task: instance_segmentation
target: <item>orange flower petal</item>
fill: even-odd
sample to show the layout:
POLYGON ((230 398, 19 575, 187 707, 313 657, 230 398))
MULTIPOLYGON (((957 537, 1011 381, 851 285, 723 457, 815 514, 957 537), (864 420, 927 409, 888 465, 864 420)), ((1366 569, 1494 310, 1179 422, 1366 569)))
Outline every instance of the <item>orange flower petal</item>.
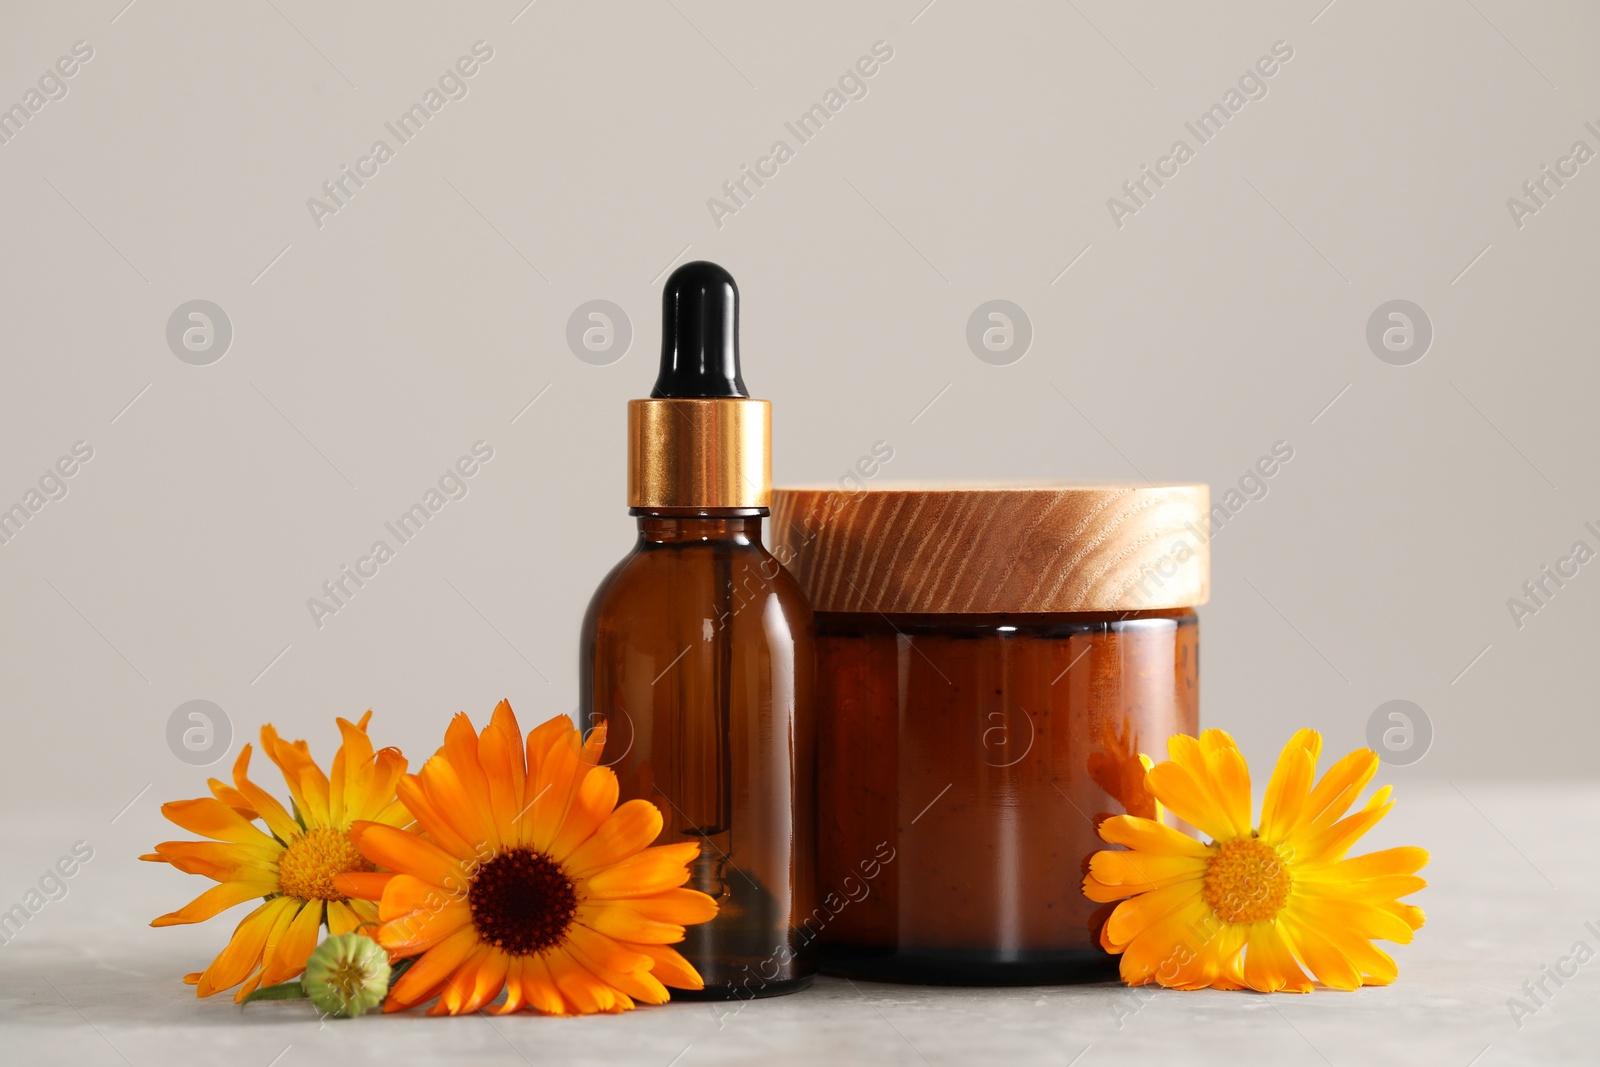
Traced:
POLYGON ((472 993, 460 1011, 464 1014, 478 1011, 496 998, 505 987, 506 979, 512 957, 501 950, 490 948, 486 959, 481 962, 475 974, 472 993))
POLYGON ((549 854, 559 861, 592 836, 609 818, 616 806, 619 795, 619 785, 615 773, 608 767, 596 767, 587 771, 578 788, 561 830, 550 845, 549 854))
POLYGON ((522 809, 524 805, 525 771, 525 757, 522 738, 508 702, 502 700, 496 708, 490 723, 478 738, 478 757, 486 778, 491 812, 500 840, 508 845, 520 843, 522 809))
POLYGON ((264 880, 276 884, 276 866, 282 847, 275 842, 265 845, 257 846, 215 841, 176 841, 157 844, 155 854, 140 858, 169 863, 181 871, 208 877, 216 881, 264 880))
POLYGON ((655 960, 650 972, 666 986, 691 990, 700 990, 704 988, 703 979, 695 969, 681 954, 671 947, 658 945, 639 945, 637 950, 655 960))
POLYGON ((334 886, 348 897, 371 901, 380 900, 388 883, 395 875, 388 872, 346 872, 334 877, 334 886))
POLYGON ((537 777, 530 776, 530 788, 535 799, 531 800, 531 825, 528 829, 527 844, 538 851, 549 852, 552 843, 564 824, 573 798, 587 771, 581 762, 577 731, 564 717, 557 717, 567 724, 562 734, 554 743, 541 761, 537 777))
POLYGON ((244 918, 236 928, 227 946, 201 975, 196 986, 197 997, 206 997, 239 984, 259 967, 268 935, 281 913, 296 906, 294 901, 281 897, 264 903, 244 918))
MULTIPOLYGON (((473 833, 465 835, 473 840, 487 842, 491 849, 498 850, 502 842, 493 814, 487 779, 479 759, 479 737, 465 713, 456 713, 447 728, 443 753, 450 769, 475 818, 472 822, 473 833)), ((440 773, 440 769, 435 767, 434 774, 440 773)))
POLYGON ((425 881, 448 888, 464 890, 469 881, 461 864, 438 846, 417 836, 386 825, 368 822, 357 822, 350 829, 351 841, 366 859, 378 866, 397 872, 415 875, 425 881))
POLYGON ((329 786, 327 778, 311 758, 308 746, 303 740, 291 743, 282 741, 271 724, 262 726, 261 739, 263 751, 280 769, 303 818, 309 827, 330 827, 328 794, 329 786))
POLYGON ((572 1003, 583 1014, 613 1010, 617 1002, 617 992, 588 970, 563 948, 555 948, 543 954, 553 980, 565 999, 572 1003))
POLYGON ((1414 875, 1385 875, 1361 880, 1301 879, 1296 882, 1297 892, 1312 897, 1345 900, 1357 900, 1376 903, 1396 900, 1426 888, 1428 882, 1414 875))
POLYGON ((1390 912, 1407 924, 1414 931, 1421 928, 1425 922, 1425 914, 1422 908, 1396 901, 1390 901, 1378 905, 1385 910, 1390 912))
POLYGON ((718 904, 712 897, 700 891, 684 888, 665 890, 652 896, 610 900, 607 906, 628 908, 642 916, 659 922, 686 925, 701 923, 714 918, 718 912, 718 904))
POLYGON ((688 865, 699 855, 699 842, 686 842, 674 845, 655 846, 588 876, 583 887, 583 894, 590 898, 607 899, 645 896, 681 885, 689 879, 688 865))
POLYGON ((1239 835, 1225 804, 1216 773, 1215 754, 1219 747, 1219 740, 1214 738, 1204 745, 1200 738, 1178 733, 1167 740, 1170 763, 1182 769, 1189 775, 1202 802, 1230 827, 1222 839, 1239 835))
POLYGON ((650 958, 641 956, 645 966, 635 969, 619 969, 608 962, 608 946, 595 935, 587 933, 571 940, 566 947, 575 959, 602 982, 630 998, 650 1004, 665 1004, 670 998, 669 990, 647 969, 654 963, 650 958))
POLYGON ((546 1014, 561 1016, 576 1013, 576 1006, 568 1004, 559 991, 544 956, 522 957, 521 989, 529 1007, 546 1014))
POLYGON ((272 985, 289 979, 303 972, 307 960, 316 946, 323 919, 323 903, 320 899, 296 903, 301 905, 293 920, 265 955, 262 979, 265 984, 272 985))
POLYGON ((462 928, 427 951, 396 981, 390 992, 385 1011, 404 1009, 425 1001, 436 988, 447 981, 452 974, 480 944, 475 931, 470 926, 462 928))
POLYGON ((326 909, 326 918, 329 936, 338 936, 356 930, 362 923, 355 910, 346 902, 333 900, 325 901, 326 909))
POLYGON ((352 796, 347 791, 346 820, 364 819, 372 821, 388 821, 383 814, 394 806, 398 783, 407 770, 408 761, 398 748, 390 746, 379 750, 373 758, 373 769, 364 796, 352 796))
POLYGON ((341 734, 342 742, 332 761, 329 788, 329 810, 330 824, 335 826, 347 824, 353 816, 352 809, 361 801, 366 799, 367 786, 373 774, 374 749, 364 727, 371 715, 370 709, 362 720, 360 728, 341 717, 336 718, 336 723, 341 734))
POLYGON ((467 894, 463 892, 454 892, 439 885, 411 875, 397 874, 390 876, 381 899, 381 912, 388 917, 396 917, 420 910, 437 910, 453 903, 466 904, 467 894))
POLYGON ((568 929, 568 941, 582 945, 590 957, 610 969, 625 972, 650 969, 653 960, 638 950, 643 943, 663 944, 672 943, 648 936, 635 943, 632 937, 603 928, 633 930, 633 924, 650 922, 622 908, 591 904, 579 906, 575 923, 568 929), (625 918, 622 922, 613 921, 609 912, 621 913, 625 918))
POLYGON ((257 818, 258 814, 245 797, 237 789, 214 778, 210 778, 206 782, 214 797, 230 807, 247 820, 253 820, 257 818))
POLYGON ((415 819, 419 829, 430 837, 443 849, 454 856, 471 856, 474 851, 472 844, 456 830, 452 824, 428 796, 420 779, 414 775, 403 775, 397 784, 397 791, 400 801, 415 819))
POLYGON ((645 849, 660 835, 663 821, 660 811, 649 801, 634 799, 619 806, 593 835, 564 858, 563 864, 576 875, 614 864, 645 849))
MULTIPOLYGON (((522 1007, 525 1001, 523 978, 523 958, 508 956, 504 987, 506 991, 506 998, 502 1003, 485 1009, 488 1013, 495 1015, 506 1015, 514 1013, 522 1007)), ((522 758, 519 751, 518 760, 522 758)))
POLYGON ((466 902, 451 902, 435 907, 418 909, 389 917, 377 931, 376 939, 394 957, 414 955, 430 949, 454 936, 462 929, 473 930, 470 907, 466 902))
POLYGON ((447 976, 440 987, 438 1000, 428 1011, 429 1016, 455 1015, 477 1010, 472 1005, 480 973, 487 966, 494 951, 491 946, 480 943, 475 947, 455 970, 447 976))
POLYGON ((303 828, 277 800, 250 780, 248 776, 249 763, 252 755, 252 746, 247 743, 241 749, 231 771, 236 790, 267 825, 274 835, 287 844, 303 834, 303 828))
MULTIPOLYGON (((258 879, 253 881, 234 881, 221 883, 208 889, 182 908, 159 917, 151 921, 150 926, 157 927, 197 923, 211 918, 225 910, 250 900, 268 896, 277 890, 276 879, 267 880, 258 879)), ((236 984, 242 977, 226 985, 236 984)))
POLYGON ((448 825, 456 837, 469 846, 462 854, 469 855, 479 851, 488 856, 497 848, 498 838, 484 812, 470 794, 450 757, 441 751, 424 764, 417 777, 434 813, 448 825))
MULTIPOLYGON (((569 734, 576 732, 571 722, 565 715, 558 715, 542 723, 528 734, 525 745, 527 781, 531 784, 539 779, 546 756, 558 742, 566 741, 569 734)), ((536 793, 538 787, 532 787, 536 793)))
POLYGON ((183 829, 211 839, 268 848, 278 845, 273 838, 264 833, 232 808, 213 797, 163 803, 161 810, 164 816, 183 829))

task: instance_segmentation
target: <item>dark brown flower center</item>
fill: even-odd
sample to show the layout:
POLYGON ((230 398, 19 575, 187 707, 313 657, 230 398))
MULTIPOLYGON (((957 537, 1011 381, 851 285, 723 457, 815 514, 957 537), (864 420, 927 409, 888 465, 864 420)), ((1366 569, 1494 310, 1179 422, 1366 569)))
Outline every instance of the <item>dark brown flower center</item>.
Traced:
POLYGON ((472 920, 481 940, 515 956, 532 955, 560 942, 574 917, 577 902, 573 884, 561 867, 545 855, 524 847, 502 852, 483 864, 475 874, 468 897, 472 920))

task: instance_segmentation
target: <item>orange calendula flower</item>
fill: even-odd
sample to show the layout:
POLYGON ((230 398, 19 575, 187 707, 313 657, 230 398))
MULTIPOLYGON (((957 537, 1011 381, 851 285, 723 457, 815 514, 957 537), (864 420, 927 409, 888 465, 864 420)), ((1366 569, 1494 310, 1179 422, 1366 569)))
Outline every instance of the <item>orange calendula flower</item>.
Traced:
POLYGON ((1378 769, 1377 755, 1365 748, 1344 757, 1313 785, 1322 738, 1310 729, 1298 731, 1283 750, 1264 796, 1259 828, 1253 827, 1250 778, 1246 764, 1228 733, 1207 729, 1199 739, 1178 734, 1168 741, 1170 761, 1150 767, 1145 786, 1163 806, 1213 839, 1205 844, 1159 822, 1131 815, 1108 817, 1099 828, 1103 840, 1127 847, 1094 854, 1083 890, 1092 901, 1119 903, 1101 930, 1103 948, 1121 955, 1120 974, 1129 985, 1310 992, 1309 970, 1324 986, 1342 989, 1389 984, 1397 975, 1396 963, 1371 941, 1409 942, 1424 920, 1423 911, 1398 899, 1426 887, 1416 873, 1429 860, 1426 850, 1403 846, 1346 859, 1352 845, 1393 807, 1388 786, 1378 789, 1355 814, 1346 815, 1378 769))
POLYGON ((430 1014, 462 1014, 486 1008, 505 989, 504 1002, 487 1010, 503 1015, 526 1007, 556 1015, 627 1011, 638 1001, 655 1005, 669 1000, 668 986, 700 990, 702 978, 671 945, 682 940, 685 925, 710 920, 718 909, 711 896, 682 887, 689 877, 687 866, 699 853, 698 841, 650 847, 662 829, 662 815, 649 801, 633 800, 618 807, 618 781, 611 769, 595 765, 604 742, 603 727, 592 731, 586 743, 566 716, 552 718, 524 737, 508 703, 502 701, 480 735, 463 713, 454 717, 440 751, 399 785, 399 796, 415 817, 417 834, 379 823, 356 823, 351 836, 363 856, 386 872, 345 874, 338 882, 353 894, 381 901, 377 938, 393 958, 418 957, 393 986, 383 1010, 400 1011, 438 998, 430 1014))
POLYGON ((378 918, 371 902, 353 899, 334 885, 337 875, 373 869, 350 842, 349 827, 356 819, 375 824, 404 824, 410 816, 395 799, 396 783, 406 770, 406 760, 396 748, 374 751, 366 732, 370 711, 356 724, 337 719, 343 742, 332 764, 331 779, 314 764, 305 741, 285 742, 269 724, 261 730, 261 748, 282 772, 294 802, 293 814, 247 777, 252 747, 245 744, 233 767, 233 786, 211 779, 212 796, 164 804, 163 814, 180 827, 211 840, 165 842, 140 859, 168 863, 185 872, 207 876, 219 883, 182 908, 151 921, 155 927, 201 922, 235 905, 264 898, 238 925, 228 945, 206 970, 185 976, 201 998, 242 983, 233 999, 241 1000, 259 986, 280 983, 301 974, 325 923, 332 934, 343 934, 378 918))

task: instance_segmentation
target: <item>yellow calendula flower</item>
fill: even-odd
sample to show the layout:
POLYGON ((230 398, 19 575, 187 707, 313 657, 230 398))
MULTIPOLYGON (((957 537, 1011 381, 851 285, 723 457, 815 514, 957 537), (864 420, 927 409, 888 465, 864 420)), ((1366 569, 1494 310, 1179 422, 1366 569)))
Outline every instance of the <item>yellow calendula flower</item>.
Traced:
POLYGON ((378 919, 372 903, 352 898, 334 885, 337 875, 373 869, 350 841, 349 828, 356 819, 382 824, 404 824, 411 817, 395 798, 396 785, 408 763, 396 748, 374 751, 366 732, 370 711, 356 724, 337 719, 343 742, 332 763, 331 779, 313 762, 306 741, 284 742, 269 723, 261 731, 261 748, 281 770, 295 805, 293 814, 248 778, 251 746, 245 744, 233 768, 233 787, 211 779, 212 796, 164 804, 162 812, 172 823, 211 840, 165 842, 140 859, 168 863, 187 873, 204 875, 219 883, 184 907, 151 921, 155 927, 201 922, 229 908, 256 899, 263 901, 239 923, 228 945, 204 971, 185 976, 201 998, 241 984, 234 999, 241 1000, 259 986, 280 983, 301 974, 325 924, 336 936, 378 919))
POLYGON ((1392 808, 1389 786, 1376 791, 1356 813, 1347 815, 1377 770, 1377 755, 1365 748, 1343 757, 1314 785, 1322 738, 1314 730, 1299 730, 1284 748, 1265 793, 1259 827, 1253 827, 1250 771, 1229 734, 1207 729, 1199 739, 1178 734, 1168 741, 1170 761, 1151 766, 1145 787, 1162 806, 1212 839, 1206 844, 1154 820, 1128 815, 1110 817, 1099 826, 1102 839, 1127 848, 1095 853, 1083 890, 1095 902, 1120 901, 1102 928, 1101 943, 1107 951, 1121 954, 1120 975, 1130 985, 1310 992, 1312 975, 1325 986, 1342 989, 1389 984, 1398 974, 1394 960, 1372 943, 1375 938, 1405 944, 1425 920, 1421 909, 1398 900, 1427 885, 1416 873, 1429 859, 1424 849, 1400 846, 1347 859, 1351 846, 1392 808))
POLYGON ((524 737, 508 703, 502 701, 480 735, 463 714, 450 723, 443 747, 416 773, 400 780, 399 795, 415 817, 418 833, 376 823, 356 823, 351 836, 363 856, 385 872, 346 874, 338 882, 352 893, 381 901, 377 938, 393 958, 418 957, 395 983, 384 1005, 386 1013, 437 1000, 431 1014, 510 1013, 525 1007, 556 1015, 616 1012, 669 1000, 668 986, 700 990, 701 976, 671 945, 684 939, 684 926, 714 918, 718 905, 704 893, 682 887, 701 845, 695 841, 651 847, 664 825, 657 807, 641 799, 618 805, 617 775, 595 763, 604 744, 604 728, 593 730, 585 743, 566 715, 556 716, 524 737), (489 1008, 504 989, 505 1001, 489 1008))

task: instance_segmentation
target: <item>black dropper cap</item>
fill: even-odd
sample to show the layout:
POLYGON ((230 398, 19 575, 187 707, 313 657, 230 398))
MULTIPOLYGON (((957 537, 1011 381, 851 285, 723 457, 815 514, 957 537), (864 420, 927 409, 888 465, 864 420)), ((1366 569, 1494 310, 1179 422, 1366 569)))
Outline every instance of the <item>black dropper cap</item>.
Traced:
POLYGON ((663 294, 662 346, 659 376, 650 395, 654 398, 687 398, 750 397, 741 377, 738 343, 739 295, 734 279, 723 267, 708 261, 694 261, 677 268, 667 280, 663 294))

